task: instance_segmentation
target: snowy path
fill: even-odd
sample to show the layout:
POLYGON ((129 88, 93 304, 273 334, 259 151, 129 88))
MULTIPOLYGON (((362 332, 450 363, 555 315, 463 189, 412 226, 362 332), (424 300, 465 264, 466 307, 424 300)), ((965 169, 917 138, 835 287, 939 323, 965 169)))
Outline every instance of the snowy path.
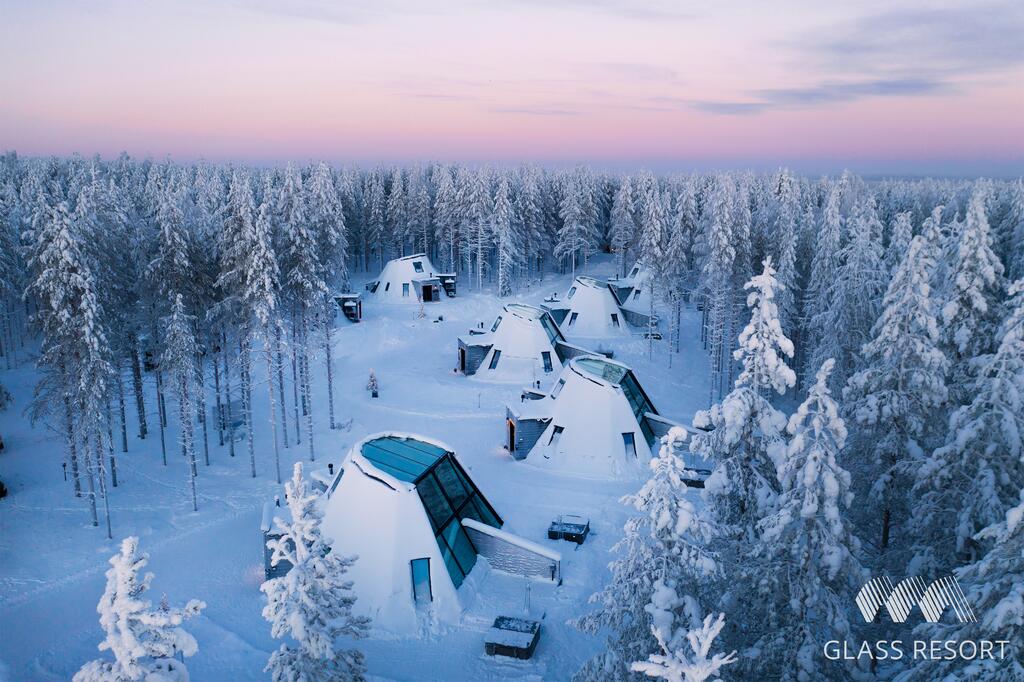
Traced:
MULTIPOLYGON (((414 639, 393 639, 379 634, 361 643, 372 673, 382 679, 567 680, 599 643, 565 623, 587 609, 586 598, 605 582, 611 546, 619 539, 627 511, 617 500, 638 487, 637 481, 598 481, 553 475, 509 458, 502 450, 504 406, 517 401, 521 385, 476 381, 454 374, 457 336, 480 321, 491 322, 501 305, 493 296, 463 290, 459 298, 428 309, 430 316, 444 315, 444 322, 416 319, 416 307, 365 305, 365 323, 352 326, 340 320, 334 340, 338 422, 352 421, 347 430, 327 430, 325 385, 316 366, 315 404, 317 467, 339 459, 356 440, 372 432, 388 429, 422 433, 450 443, 513 532, 544 543, 547 524, 560 513, 583 513, 591 517, 593 532, 584 547, 552 542, 563 555, 563 586, 533 585, 530 614, 543 620, 544 633, 533 661, 519 662, 483 656, 483 635, 496 615, 522 612, 525 594, 523 580, 492 572, 475 570, 476 598, 460 626, 414 639), (381 398, 372 401, 363 387, 371 367, 381 382, 381 398)), ((152 434, 145 442, 133 437, 134 408, 129 404, 129 454, 117 454, 120 485, 110 496, 115 539, 134 533, 151 557, 149 569, 155 573, 153 599, 165 593, 173 604, 194 597, 207 601, 208 609, 190 624, 201 650, 188 664, 195 680, 267 679, 261 670, 275 643, 261 614, 260 507, 278 489, 272 478, 265 386, 254 387, 258 478, 250 479, 244 441, 237 443, 234 460, 211 432, 211 467, 199 466, 200 512, 193 513, 186 492, 186 469, 175 447, 174 417, 167 433, 168 467, 162 467, 152 385, 146 386, 152 434)), ((89 524, 86 501, 73 499, 60 471, 62 448, 58 437, 41 428, 33 428, 20 416, 33 387, 34 371, 26 366, 3 375, 17 405, 0 416, 0 429, 9 445, 0 462, 12 494, 0 504, 0 680, 66 680, 86 660, 97 657, 100 633, 95 610, 114 545, 89 524)), ((668 417, 688 421, 707 399, 707 369, 696 331, 697 312, 687 312, 688 341, 669 372, 663 349, 649 363, 644 341, 636 337, 601 343, 634 368, 659 409, 668 417)), ((304 432, 302 445, 295 445, 293 413, 288 414, 291 448, 282 449, 282 472, 309 456, 304 432)), ((520 298, 533 303, 568 284, 568 278, 547 279, 520 298)), ((595 273, 607 272, 608 262, 599 262, 595 273)))

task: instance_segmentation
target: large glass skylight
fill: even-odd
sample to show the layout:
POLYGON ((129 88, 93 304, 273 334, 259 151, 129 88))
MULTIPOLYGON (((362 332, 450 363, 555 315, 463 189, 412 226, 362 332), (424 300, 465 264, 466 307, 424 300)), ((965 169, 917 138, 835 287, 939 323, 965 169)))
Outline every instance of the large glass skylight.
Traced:
POLYGON ((442 457, 447 454, 445 450, 437 446, 416 439, 405 439, 393 436, 385 436, 365 443, 361 450, 364 457, 380 470, 402 481, 413 483, 442 457))
POLYGON ((435 445, 414 439, 386 436, 364 443, 361 453, 379 469, 401 480, 414 484, 430 522, 443 559, 455 586, 459 587, 475 564, 477 552, 461 524, 466 517, 500 529, 502 520, 476 487, 451 453, 435 445))

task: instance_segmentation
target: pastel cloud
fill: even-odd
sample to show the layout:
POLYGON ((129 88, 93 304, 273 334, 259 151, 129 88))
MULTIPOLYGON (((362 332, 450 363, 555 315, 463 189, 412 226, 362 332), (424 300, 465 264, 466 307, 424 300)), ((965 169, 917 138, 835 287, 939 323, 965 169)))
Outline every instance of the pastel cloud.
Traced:
POLYGON ((690 12, 676 2, 496 0, 461 0, 433 5, 411 0, 356 2, 240 0, 134 3, 122 0, 93 3, 11 1, 0 29, 0 146, 29 154, 115 152, 268 161, 315 158, 369 162, 434 158, 506 161, 598 161, 663 165, 819 162, 828 167, 869 159, 880 169, 922 160, 976 167, 989 163, 1007 173, 1024 170, 1024 5, 1018 2, 987 4, 948 0, 933 10, 909 1, 826 5, 795 0, 773 3, 727 3, 690 12))

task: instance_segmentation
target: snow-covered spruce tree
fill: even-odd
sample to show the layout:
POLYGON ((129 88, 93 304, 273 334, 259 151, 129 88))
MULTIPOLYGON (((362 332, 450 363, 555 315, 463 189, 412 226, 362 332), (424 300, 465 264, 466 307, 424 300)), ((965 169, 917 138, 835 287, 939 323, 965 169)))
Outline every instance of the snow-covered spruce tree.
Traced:
POLYGON ((386 206, 386 243, 390 245, 390 255, 399 256, 405 255, 405 238, 408 228, 408 215, 403 173, 401 167, 396 167, 392 173, 390 190, 386 206))
POLYGON ((164 320, 165 332, 164 344, 160 359, 161 365, 167 373, 178 407, 181 448, 189 469, 188 477, 194 512, 198 509, 197 502, 196 481, 197 473, 193 426, 193 403, 197 390, 196 386, 198 382, 196 360, 198 356, 198 349, 193 332, 195 319, 186 313, 182 295, 178 293, 173 303, 170 316, 164 320))
POLYGON ((889 241, 885 251, 884 261, 890 272, 895 272, 906 253, 913 235, 913 229, 911 219, 911 212, 905 211, 895 215, 891 223, 889 233, 889 241))
POLYGON ((842 229, 842 217, 840 213, 840 195, 837 185, 831 185, 822 211, 815 242, 809 279, 804 292, 804 311, 805 327, 803 356, 805 360, 802 376, 809 378, 813 375, 814 367, 821 367, 815 361, 827 348, 819 348, 825 339, 831 337, 831 332, 828 328, 832 315, 832 300, 833 288, 840 265, 840 241, 842 229))
POLYGON ((422 167, 416 167, 410 175, 408 198, 408 206, 409 230, 414 252, 421 252, 431 255, 433 250, 432 230, 431 199, 426 177, 422 167))
POLYGON ((658 581, 651 601, 647 608, 656 624, 651 627, 662 653, 651 654, 646 661, 633 662, 630 669, 644 674, 648 677, 664 679, 670 682, 703 682, 718 677, 722 668, 736 662, 735 651, 728 654, 711 654, 712 645, 724 626, 724 614, 719 613, 716 619, 710 614, 701 619, 697 616, 697 624, 676 626, 675 622, 681 618, 676 614, 682 601, 673 589, 658 581))
POLYGON ((930 247, 922 235, 913 239, 905 257, 889 285, 883 300, 883 311, 872 331, 873 338, 862 349, 863 369, 850 378, 843 393, 850 415, 860 428, 854 446, 851 461, 860 461, 864 479, 872 479, 869 496, 880 502, 877 546, 883 554, 890 545, 894 516, 903 512, 903 492, 908 486, 907 471, 912 453, 920 452, 929 427, 934 424, 934 412, 948 399, 945 378, 948 362, 939 345, 939 332, 929 279, 933 264, 930 247))
POLYGON ((951 387, 965 386, 970 370, 968 366, 973 358, 992 351, 999 314, 998 303, 1003 285, 1003 265, 992 249, 992 240, 985 205, 988 188, 986 184, 979 184, 972 193, 964 223, 960 227, 952 261, 949 265, 941 310, 943 325, 943 342, 952 363, 951 387))
POLYGON ((482 169, 475 172, 466 172, 464 185, 460 190, 460 213, 462 217, 462 230, 466 243, 463 258, 467 268, 471 272, 475 269, 477 288, 482 288, 484 275, 487 271, 487 252, 492 241, 490 228, 493 205, 489 184, 489 171, 482 169))
MULTIPOLYGON (((574 678, 579 681, 632 679, 630 663, 643 658, 657 647, 657 641, 651 628, 651 613, 648 607, 657 585, 676 587, 705 585, 718 569, 715 557, 704 548, 718 532, 713 523, 703 516, 689 499, 685 481, 693 475, 688 474, 680 452, 688 433, 676 426, 663 438, 659 454, 651 460, 652 477, 636 494, 623 497, 622 502, 636 509, 640 514, 628 520, 624 528, 624 537, 612 548, 617 557, 609 566, 612 574, 611 582, 601 591, 592 595, 589 601, 601 607, 573 622, 582 631, 596 634, 607 630, 606 650, 587 662, 574 678)), ((695 593, 679 601, 678 607, 691 621, 700 611, 700 599, 695 593)))
POLYGON ((30 289, 38 304, 35 321, 43 335, 42 348, 37 364, 44 374, 37 386, 30 413, 33 417, 58 416, 64 428, 73 475, 79 478, 78 453, 82 453, 93 525, 98 526, 96 485, 103 500, 108 538, 112 535, 103 456, 107 437, 105 407, 113 371, 109 360, 110 349, 102 322, 104 316, 96 294, 97 283, 65 202, 60 202, 48 210, 40 229, 34 235, 30 262, 34 276, 30 289))
POLYGON ((759 597, 774 603, 773 623, 762 631, 754 646, 759 652, 757 666, 765 677, 793 680, 845 679, 849 671, 823 660, 822 652, 826 641, 849 641, 852 631, 847 617, 848 599, 863 583, 863 571, 858 560, 859 544, 843 519, 852 499, 850 474, 837 463, 837 455, 845 445, 847 430, 826 382, 834 364, 829 358, 819 370, 805 400, 790 418, 787 430, 791 437, 778 472, 781 490, 776 511, 759 523, 760 539, 753 556, 767 571, 759 597))
POLYGON ((499 178, 496 192, 494 197, 492 217, 492 232, 496 247, 498 283, 498 295, 504 297, 512 294, 512 281, 516 267, 522 259, 522 245, 513 225, 511 217, 510 188, 508 176, 503 171, 499 178))
POLYGON ((616 257, 616 273, 620 276, 624 276, 626 267, 625 256, 635 237, 637 229, 634 219, 634 209, 632 193, 632 186, 629 176, 624 176, 621 181, 613 199, 611 214, 611 226, 609 236, 610 246, 616 257))
POLYGON ((272 553, 271 566, 286 561, 292 565, 285 575, 265 581, 261 587, 268 600, 262 614, 271 624, 271 633, 274 638, 291 637, 297 645, 284 644, 271 655, 265 670, 270 672, 274 682, 304 682, 364 679, 365 667, 362 653, 354 649, 336 649, 337 637, 358 638, 366 635, 370 620, 352 612, 355 601, 351 581, 344 579, 348 569, 356 561, 356 557, 342 557, 338 548, 328 546, 321 535, 322 512, 317 505, 318 496, 303 479, 301 463, 295 463, 292 480, 286 483, 286 498, 291 517, 290 522, 276 517, 273 522, 281 536, 267 542, 272 553))
MULTIPOLYGON (((349 246, 348 231, 343 209, 335 186, 331 169, 325 163, 320 163, 311 175, 308 190, 307 214, 316 240, 322 267, 321 277, 327 289, 316 311, 321 338, 327 384, 329 428, 334 429, 336 421, 333 380, 334 374, 332 332, 336 307, 330 293, 332 286, 347 290, 348 272, 346 261, 349 246)), ((307 402, 312 402, 311 390, 307 384, 307 402)))
POLYGON ((978 533, 975 538, 980 544, 993 547, 981 559, 955 572, 958 581, 978 621, 954 625, 923 623, 915 629, 915 636, 921 639, 965 642, 987 640, 995 641, 997 657, 958 657, 951 660, 938 658, 910 661, 907 669, 895 678, 900 682, 1014 682, 1024 679, 1024 649, 1021 642, 1020 633, 1024 618, 1024 489, 1021 489, 1016 506, 1007 510, 1001 520, 978 533))
POLYGON ((729 341, 726 337, 727 320, 731 316, 732 278, 736 257, 730 218, 733 188, 731 180, 728 176, 720 174, 715 179, 705 199, 705 209, 702 216, 705 245, 705 255, 701 271, 702 292, 705 297, 705 312, 706 344, 710 354, 711 375, 709 404, 721 395, 723 368, 728 362, 727 353, 729 341))
MULTIPOLYGON (((795 384, 795 375, 784 359, 793 353, 792 344, 780 329, 774 293, 779 286, 770 263, 766 258, 762 272, 746 284, 751 320, 741 333, 735 357, 743 367, 733 390, 718 404, 695 415, 694 426, 703 431, 693 435, 691 450, 713 464, 713 469, 705 484, 704 497, 711 519, 723 530, 711 546, 720 555, 724 573, 718 607, 733 614, 726 640, 736 648, 750 646, 750 633, 761 633, 774 614, 767 599, 752 604, 743 596, 756 593, 766 584, 767 568, 750 560, 751 553, 761 541, 758 522, 775 511, 779 490, 776 471, 785 456, 784 430, 787 419, 768 401, 769 392, 783 393, 795 384)), ((749 673, 757 667, 756 652, 749 652, 741 661, 741 667, 749 673)))
MULTIPOLYGON (((242 305, 247 286, 248 260, 254 231, 255 211, 249 177, 243 170, 236 170, 232 175, 223 214, 223 223, 220 235, 221 245, 221 260, 216 285, 220 295, 213 313, 230 329, 231 335, 225 334, 225 345, 229 342, 238 346, 238 374, 241 386, 242 409, 247 431, 250 435, 248 446, 251 477, 256 478, 255 454, 252 441, 251 348, 253 329, 251 312, 242 305)), ((233 451, 234 435, 232 426, 229 440, 233 451)))
POLYGON ((431 175, 432 183, 435 187, 434 204, 435 239, 439 246, 439 252, 441 256, 441 267, 453 272, 457 269, 458 263, 456 256, 456 244, 459 233, 459 224, 456 189, 450 171, 446 166, 438 165, 433 168, 431 175))
POLYGON ((836 363, 831 382, 833 387, 841 387, 859 367, 858 355, 862 346, 872 338, 871 330, 881 311, 881 303, 889 278, 882 260, 879 224, 872 200, 860 200, 848 222, 849 241, 840 253, 840 265, 834 279, 828 296, 830 305, 815 324, 818 335, 810 359, 812 366, 819 366, 828 358, 834 358, 836 363))
POLYGON ((1010 195, 1007 211, 1003 223, 1002 231, 1005 237, 1006 246, 1005 251, 1006 270, 1011 279, 1024 279, 1024 179, 1018 179, 1008 191, 1010 195))
POLYGON ((73 677, 74 682, 124 682, 140 680, 158 680, 170 682, 187 682, 189 677, 186 666, 174 658, 179 654, 185 657, 192 657, 198 650, 196 640, 181 627, 183 621, 199 614, 206 606, 203 601, 191 600, 182 608, 171 608, 163 604, 154 609, 144 597, 154 577, 152 573, 139 574, 148 563, 148 554, 138 552, 138 537, 129 537, 122 540, 120 552, 110 559, 111 568, 106 571, 106 589, 97 607, 101 625, 107 637, 99 644, 100 651, 112 651, 114 662, 102 659, 89 662, 73 677))
POLYGON ((799 313, 798 305, 797 272, 797 245, 802 218, 800 190, 797 178, 791 175, 788 170, 783 170, 777 180, 776 197, 778 205, 773 241, 776 247, 777 278, 782 286, 779 291, 777 303, 780 323, 792 335, 796 330, 799 313))
POLYGON ((574 174, 564 176, 562 183, 562 194, 559 206, 559 216, 562 222, 553 251, 554 258, 561 260, 569 260, 573 277, 575 278, 578 256, 589 257, 596 247, 596 238, 594 232, 594 225, 588 222, 584 194, 590 190, 584 186, 581 178, 574 174))
POLYGON ((668 228, 666 210, 663 197, 655 191, 655 194, 645 197, 639 225, 639 260, 649 272, 649 278, 646 285, 650 289, 647 334, 647 347, 648 359, 652 359, 654 339, 656 328, 656 318, 654 312, 655 298, 666 278, 666 247, 668 228))
MULTIPOLYGON (((677 206, 672 219, 668 222, 663 261, 661 265, 662 287, 669 306, 668 342, 669 346, 669 366, 671 369, 673 354, 679 352, 681 311, 684 294, 692 268, 690 250, 692 243, 694 223, 690 219, 687 208, 677 206)), ((679 201, 687 201, 688 194, 685 189, 679 197, 679 201)), ((649 312, 653 314, 653 295, 649 312)), ((667 196, 664 203, 670 203, 667 196)))
POLYGON ((913 535, 916 539, 916 564, 938 572, 966 560, 975 560, 987 549, 974 540, 978 532, 1000 521, 1005 510, 1016 503, 1019 490, 1024 487, 1024 447, 1020 441, 1024 429, 1024 279, 1011 285, 1006 306, 1008 314, 997 336, 998 347, 993 354, 979 357, 964 392, 971 400, 952 411, 944 443, 915 467, 913 535))
MULTIPOLYGON (((276 481, 281 482, 276 394, 274 380, 276 374, 273 351, 274 339, 278 338, 277 327, 281 324, 278 312, 279 271, 271 239, 271 206, 265 200, 260 206, 249 240, 247 258, 245 264, 245 285, 242 301, 243 308, 250 312, 260 333, 267 374, 267 388, 270 410, 270 421, 273 446, 276 481)), ((248 437, 251 445, 253 435, 251 429, 248 437)), ((309 440, 312 445, 311 435, 309 440)))

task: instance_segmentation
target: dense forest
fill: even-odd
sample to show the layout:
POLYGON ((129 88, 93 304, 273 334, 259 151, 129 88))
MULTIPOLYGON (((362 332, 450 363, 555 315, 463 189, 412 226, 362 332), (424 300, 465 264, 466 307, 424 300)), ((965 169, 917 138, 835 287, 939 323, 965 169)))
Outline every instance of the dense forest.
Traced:
MULTIPOLYGON (((445 165, 366 169, 319 164, 273 168, 80 158, 22 159, 12 153, 0 158, 0 352, 6 368, 33 360, 40 377, 28 416, 62 435, 68 475, 94 525, 110 530, 109 499, 116 494, 118 456, 127 451, 129 429, 187 461, 192 500, 213 443, 242 451, 245 475, 283 478, 280 463, 257 461, 251 428, 238 446, 232 430, 261 418, 274 426, 274 450, 297 443, 316 459, 311 384, 326 381, 330 427, 337 423, 330 346, 335 293, 355 290, 390 257, 421 252, 460 276, 460 289, 492 289, 508 297, 556 272, 584 272, 594 253, 613 252, 620 274, 635 261, 647 267, 665 337, 650 346, 668 363, 681 344, 703 344, 712 374, 707 406, 684 445, 714 464, 699 510, 673 493, 679 474, 664 455, 649 485, 628 501, 641 513, 626 533, 608 585, 578 627, 608 634, 608 650, 580 672, 585 679, 626 679, 648 671, 629 667, 672 639, 649 626, 650 613, 726 613, 726 623, 711 624, 722 649, 741 651, 735 668, 767 678, 806 679, 854 675, 853 664, 820 667, 821 645, 865 629, 885 640, 888 625, 856 623, 852 596, 870 575, 938 577, 956 570, 981 622, 920 627, 937 638, 1011 640, 1012 653, 1000 662, 959 661, 964 678, 1020 680, 1020 660, 1024 452, 1024 181, 864 180, 853 174, 811 180, 788 172, 667 175, 445 165), (702 310, 701 338, 684 338, 678 321, 684 306, 702 310), (253 414, 253 387, 267 391, 269 414, 253 414), (169 419, 183 426, 175 443, 164 438, 169 419), (147 413, 144 391, 156 391, 157 414, 147 413)), ((933 680, 934 661, 904 661, 905 679, 933 680)))

